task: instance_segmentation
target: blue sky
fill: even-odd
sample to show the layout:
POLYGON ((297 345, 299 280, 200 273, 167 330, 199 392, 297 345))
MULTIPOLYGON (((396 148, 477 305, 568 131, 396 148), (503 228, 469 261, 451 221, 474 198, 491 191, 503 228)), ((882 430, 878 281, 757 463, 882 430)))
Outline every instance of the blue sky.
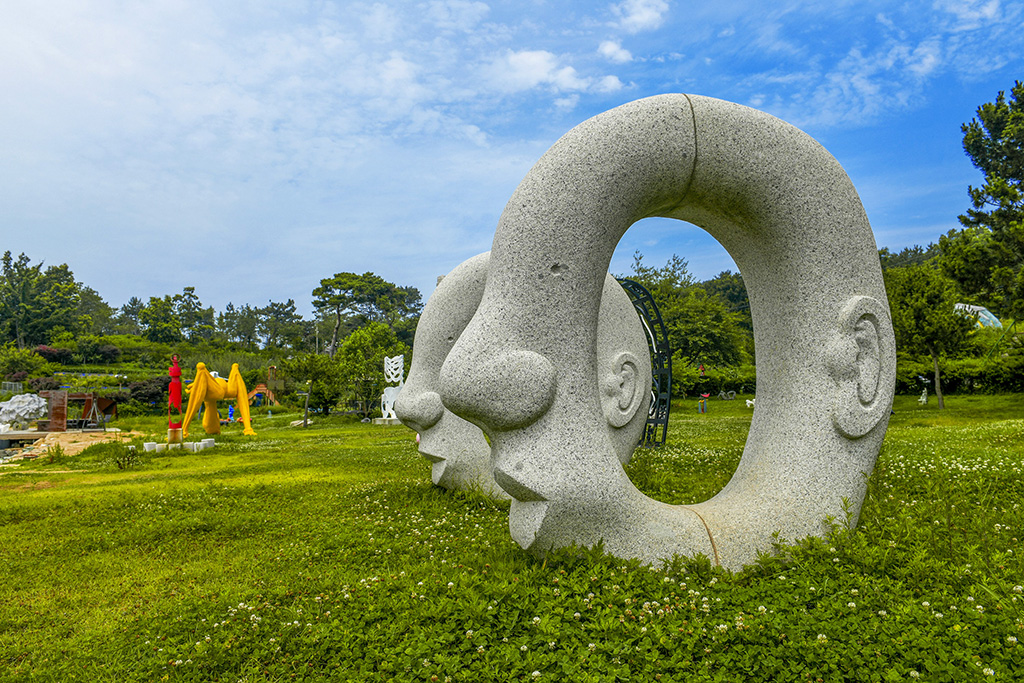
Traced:
MULTIPOLYGON (((166 0, 141 2, 12 0, 0 6, 0 248, 53 264, 67 262, 77 277, 117 307, 133 295, 148 299, 194 286, 206 306, 293 300, 309 316, 311 292, 320 279, 341 271, 372 272, 430 295, 437 276, 489 247, 498 217, 518 182, 547 147, 577 123, 621 103, 665 92, 699 93, 763 109, 805 130, 837 156, 862 196, 879 245, 895 249, 937 240, 968 206, 966 186, 981 179, 962 151, 960 124, 972 118, 976 108, 1024 76, 1024 3, 1001 0, 766 2, 762 0, 581 2, 432 0, 377 2, 293 2, 166 0)), ((611 270, 627 271, 635 248, 654 266, 678 252, 701 279, 735 267, 725 251, 701 230, 675 221, 649 220, 635 225, 620 243, 611 270)))

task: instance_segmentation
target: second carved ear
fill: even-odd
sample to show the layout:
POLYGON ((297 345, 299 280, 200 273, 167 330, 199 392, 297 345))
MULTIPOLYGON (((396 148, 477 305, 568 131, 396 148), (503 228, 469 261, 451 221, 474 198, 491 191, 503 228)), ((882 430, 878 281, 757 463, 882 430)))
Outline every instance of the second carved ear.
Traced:
POLYGON ((624 351, 615 356, 610 365, 600 368, 601 398, 602 409, 610 425, 617 428, 623 427, 630 422, 640 407, 649 388, 649 371, 641 374, 641 364, 634 354, 624 351))
POLYGON ((833 421, 838 431, 848 438, 858 438, 868 434, 889 412, 894 391, 896 364, 896 354, 891 322, 887 308, 875 298, 857 295, 845 302, 840 312, 837 338, 830 346, 828 363, 831 375, 837 386, 832 407, 833 421))

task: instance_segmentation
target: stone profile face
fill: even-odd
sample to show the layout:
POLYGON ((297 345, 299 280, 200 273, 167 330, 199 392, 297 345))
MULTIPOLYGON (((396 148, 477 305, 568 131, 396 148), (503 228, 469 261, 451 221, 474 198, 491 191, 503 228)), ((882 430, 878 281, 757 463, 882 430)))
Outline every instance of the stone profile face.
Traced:
POLYGON ((496 231, 484 290, 475 314, 448 354, 439 373, 440 396, 447 410, 483 428, 491 442, 495 481, 513 497, 509 530, 522 547, 537 552, 573 544, 589 546, 601 541, 610 554, 652 562, 678 554, 704 554, 715 563, 735 570, 770 548, 775 533, 788 540, 826 532, 825 518, 845 519, 844 500, 855 524, 888 421, 895 381, 895 345, 875 242, 858 194, 837 161, 805 133, 761 111, 706 97, 676 94, 647 98, 618 107, 582 123, 556 142, 525 177, 505 208, 496 231), (639 380, 624 362, 610 378, 594 382, 599 293, 615 246, 632 223, 649 216, 674 217, 703 227, 729 251, 742 273, 750 297, 757 368, 757 404, 741 463, 729 484, 712 499, 695 505, 667 506, 640 493, 625 474, 608 433, 620 406, 628 404, 639 380))
MULTIPOLYGON (((432 463, 432 479, 435 484, 451 490, 478 489, 494 497, 507 499, 511 496, 496 483, 492 470, 491 450, 480 428, 445 409, 437 392, 439 372, 449 352, 476 311, 483 293, 489 265, 489 252, 468 259, 443 278, 423 309, 416 333, 413 358, 408 378, 395 404, 395 411, 403 423, 419 433, 419 452, 432 463)), ((643 431, 650 399, 650 355, 641 322, 627 294, 612 276, 605 274, 602 287, 596 294, 599 304, 595 348, 590 349, 599 378, 592 383, 614 384, 624 358, 627 372, 634 371, 647 378, 620 410, 616 404, 615 414, 605 427, 617 458, 623 463, 627 463, 643 431)), ((475 388, 479 401, 491 400, 483 386, 475 388)))

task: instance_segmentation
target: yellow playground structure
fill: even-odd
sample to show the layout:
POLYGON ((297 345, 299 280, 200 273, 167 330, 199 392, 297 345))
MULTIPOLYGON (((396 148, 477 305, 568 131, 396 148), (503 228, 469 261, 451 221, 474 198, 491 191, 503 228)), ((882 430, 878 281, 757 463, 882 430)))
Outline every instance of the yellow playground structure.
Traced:
POLYGON ((244 435, 256 435, 251 426, 248 398, 248 394, 237 363, 233 364, 227 380, 213 374, 207 369, 205 363, 199 362, 196 366, 196 376, 192 383, 185 387, 185 393, 189 395, 188 408, 183 420, 183 436, 188 436, 188 430, 191 419, 198 413, 200 405, 205 405, 206 409, 203 418, 203 428, 207 434, 219 434, 221 422, 217 409, 217 400, 235 399, 244 429, 244 435))

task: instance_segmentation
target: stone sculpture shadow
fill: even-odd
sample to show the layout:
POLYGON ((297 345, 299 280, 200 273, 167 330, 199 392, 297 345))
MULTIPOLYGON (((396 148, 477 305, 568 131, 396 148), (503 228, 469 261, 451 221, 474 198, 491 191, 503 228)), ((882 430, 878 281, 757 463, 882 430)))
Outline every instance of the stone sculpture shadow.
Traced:
POLYGON ((857 193, 837 161, 805 133, 763 112, 715 99, 681 94, 657 96, 627 104, 583 122, 556 142, 525 177, 504 209, 495 235, 486 285, 476 313, 449 353, 438 378, 445 408, 482 428, 490 438, 496 481, 513 496, 509 530, 522 547, 538 552, 573 544, 591 546, 601 540, 610 554, 653 562, 673 555, 702 553, 724 567, 737 569, 771 548, 775 532, 788 540, 826 533, 826 518, 856 522, 888 421, 895 380, 895 346, 874 237, 857 193), (742 273, 750 296, 757 368, 757 405, 742 459, 731 481, 713 498, 697 505, 667 506, 640 493, 626 475, 603 426, 607 408, 623 404, 636 388, 628 378, 598 387, 594 364, 599 295, 615 245, 631 224, 650 215, 677 218, 703 227, 729 251, 742 273))
MULTIPOLYGON (((490 256, 489 252, 468 259, 443 278, 422 311, 414 342, 414 352, 408 378, 395 404, 395 411, 401 422, 419 433, 419 452, 432 463, 432 480, 436 485, 452 490, 478 490, 495 498, 506 499, 510 497, 495 481, 492 471, 491 449, 481 429, 446 410, 439 396, 438 375, 449 352, 476 311, 484 291, 490 256)), ((647 382, 620 411, 617 407, 603 424, 617 458, 623 464, 628 462, 642 434, 650 401, 650 353, 642 325, 627 294, 611 275, 606 275, 599 297, 600 303, 595 355, 597 372, 606 384, 616 382, 617 373, 635 372, 647 377, 647 382)))

